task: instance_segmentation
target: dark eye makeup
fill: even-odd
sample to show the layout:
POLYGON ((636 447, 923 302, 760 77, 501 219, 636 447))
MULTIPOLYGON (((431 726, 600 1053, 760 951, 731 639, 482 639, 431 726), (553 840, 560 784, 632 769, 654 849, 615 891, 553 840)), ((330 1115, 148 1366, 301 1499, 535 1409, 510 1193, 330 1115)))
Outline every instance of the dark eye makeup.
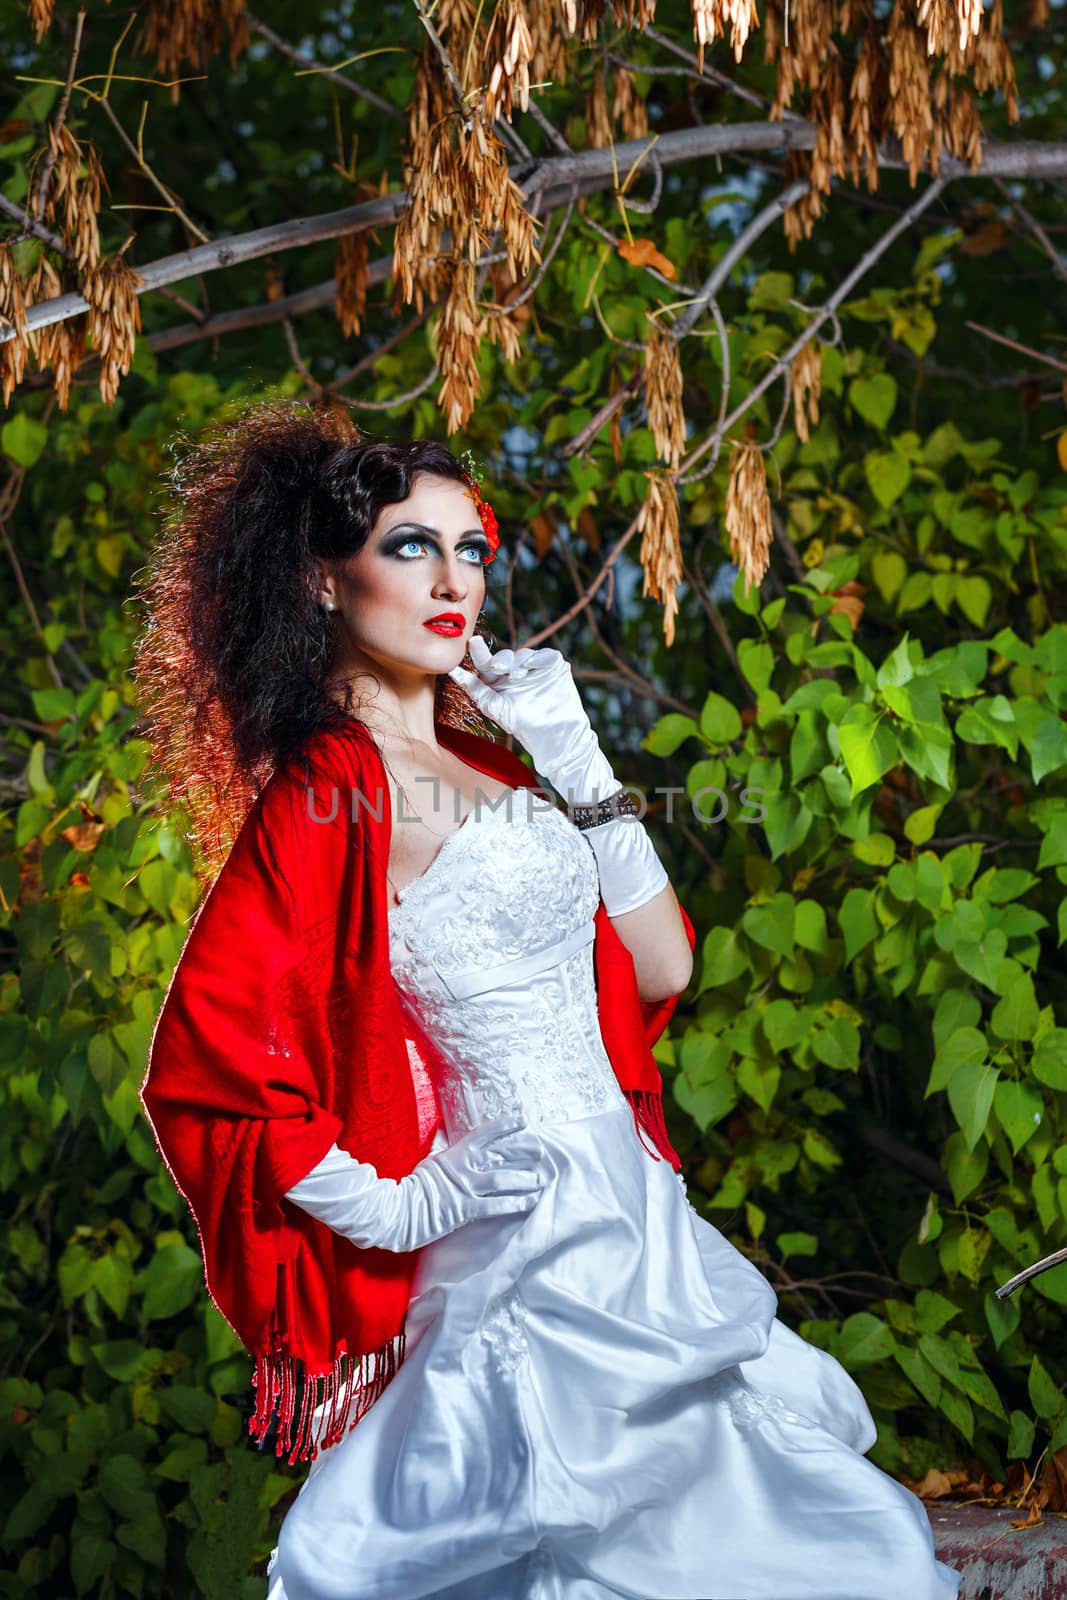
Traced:
MULTIPOLYGON (((440 535, 435 530, 420 524, 401 524, 392 529, 382 542, 381 549, 383 554, 396 557, 404 547, 412 543, 429 545, 440 551, 441 545, 440 535)), ((463 536, 456 549, 475 549, 480 555, 483 563, 488 559, 490 552, 488 539, 482 531, 463 536)), ((414 559, 410 557, 399 557, 405 560, 414 559)))

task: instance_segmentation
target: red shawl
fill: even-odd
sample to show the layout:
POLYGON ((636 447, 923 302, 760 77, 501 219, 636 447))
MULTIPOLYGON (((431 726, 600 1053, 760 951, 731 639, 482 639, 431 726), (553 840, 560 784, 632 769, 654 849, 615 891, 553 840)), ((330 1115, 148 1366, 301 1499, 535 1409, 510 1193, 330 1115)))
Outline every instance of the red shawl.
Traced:
MULTIPOLYGON (((317 733, 305 743, 311 782, 297 761, 273 772, 194 918, 154 1029, 142 1098, 161 1153, 198 1226, 209 1295, 255 1358, 252 1437, 261 1444, 276 1410, 279 1424, 275 1454, 302 1461, 342 1436, 378 1397, 403 1360, 405 1316, 418 1253, 357 1247, 283 1197, 336 1143, 386 1177, 401 1178, 426 1155, 441 1121, 431 1083, 444 1067, 431 1041, 408 1018, 390 968, 386 871, 391 833, 390 781, 376 743, 354 718, 340 730, 317 733)), ((678 998, 647 1004, 639 999, 633 962, 600 903, 593 952, 603 1041, 639 1127, 677 1171, 681 1164, 663 1125, 661 1078, 650 1048, 666 1026, 678 998)), ((472 767, 513 786, 537 786, 536 776, 504 746, 464 731, 439 725, 439 741, 472 767)), ((682 912, 691 947, 696 935, 682 912)))

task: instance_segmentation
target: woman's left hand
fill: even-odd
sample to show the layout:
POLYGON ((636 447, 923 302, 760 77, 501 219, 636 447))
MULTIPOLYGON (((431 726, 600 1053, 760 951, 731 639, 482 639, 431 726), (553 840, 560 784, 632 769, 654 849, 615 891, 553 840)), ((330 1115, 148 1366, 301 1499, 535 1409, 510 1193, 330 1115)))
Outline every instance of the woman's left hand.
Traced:
POLYGON ((567 784, 580 785, 600 748, 573 677, 571 665, 559 650, 550 647, 538 648, 502 649, 494 653, 479 635, 470 639, 470 651, 477 670, 475 674, 460 666, 450 669, 449 676, 465 689, 480 710, 508 733, 514 735, 527 750, 537 770, 563 794, 567 784))

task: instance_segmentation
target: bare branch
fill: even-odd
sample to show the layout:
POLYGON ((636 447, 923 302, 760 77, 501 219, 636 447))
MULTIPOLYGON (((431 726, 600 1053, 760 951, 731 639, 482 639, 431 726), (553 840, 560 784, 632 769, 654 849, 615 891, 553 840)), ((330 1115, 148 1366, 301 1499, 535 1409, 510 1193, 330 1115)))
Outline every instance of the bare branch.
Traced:
MULTIPOLYGON (((64 124, 69 106, 77 60, 79 56, 86 13, 85 7, 80 7, 77 15, 74 37, 65 85, 53 125, 53 132, 58 135, 64 124)), ((38 184, 33 216, 38 224, 42 222, 58 150, 57 146, 50 149, 38 184)))
POLYGON ((446 48, 431 20, 429 13, 420 0, 413 0, 417 14, 439 58, 457 106, 464 118, 469 130, 474 113, 467 100, 454 65, 446 48))
POLYGON ((522 647, 532 647, 551 637, 590 605, 596 593, 609 575, 613 575, 614 564, 637 531, 641 514, 639 510, 628 527, 616 542, 600 569, 574 604, 539 633, 532 634, 522 641, 522 647))
POLYGON ((288 43, 258 18, 248 13, 247 19, 249 26, 278 50, 304 67, 333 82, 397 120, 404 115, 395 106, 374 92, 338 71, 321 65, 288 43))
MULTIPOLYGON (((394 224, 408 200, 404 193, 394 193, 317 216, 296 218, 180 252, 137 267, 142 280, 140 294, 181 279, 215 271, 253 259, 353 232, 394 224)), ((813 147, 817 133, 813 123, 793 121, 700 127, 665 133, 655 138, 656 157, 663 166, 674 165, 719 153, 813 147)), ((541 161, 522 186, 527 200, 537 193, 545 211, 568 202, 576 185, 579 195, 615 185, 617 167, 630 164, 646 154, 652 141, 644 138, 616 146, 614 151, 593 149, 541 161)), ((975 175, 967 162, 942 156, 940 185, 952 177, 1048 177, 1067 173, 1067 143, 1018 142, 984 146, 983 165, 975 175)), ((72 292, 27 309, 28 328, 45 327, 86 311, 89 305, 82 295, 72 292)), ((880 156, 883 165, 904 168, 906 164, 895 141, 880 156)), ((0 342, 14 336, 13 328, 0 328, 0 342)), ((904 216, 906 225, 918 212, 913 206, 904 216)))
POLYGON ((725 282, 734 266, 745 254, 752 244, 775 223, 787 208, 810 190, 810 180, 803 178, 796 180, 755 215, 726 252, 709 275, 697 297, 675 322, 671 330, 671 337, 676 340, 683 338, 690 330, 725 282))
POLYGON ((1061 277, 1067 279, 1067 263, 1055 247, 1043 226, 1010 192, 1001 179, 994 179, 995 184, 1008 202, 1016 214, 1037 240, 1061 277))
POLYGON ((692 468, 750 409, 792 363, 798 353, 813 337, 823 323, 830 319, 852 290, 890 246, 910 225, 913 219, 929 207, 950 181, 949 177, 941 176, 934 180, 903 216, 897 220, 865 254, 816 314, 812 321, 753 388, 745 399, 680 465, 675 481, 685 482, 692 468))
POLYGON ((966 321, 965 326, 991 340, 1049 366, 1060 372, 1067 373, 1067 364, 1043 353, 1032 349, 986 327, 971 321, 966 321))
POLYGON ((68 254, 62 239, 44 224, 32 217, 21 207, 0 192, 0 210, 20 224, 26 233, 39 239, 55 252, 62 255, 68 254))

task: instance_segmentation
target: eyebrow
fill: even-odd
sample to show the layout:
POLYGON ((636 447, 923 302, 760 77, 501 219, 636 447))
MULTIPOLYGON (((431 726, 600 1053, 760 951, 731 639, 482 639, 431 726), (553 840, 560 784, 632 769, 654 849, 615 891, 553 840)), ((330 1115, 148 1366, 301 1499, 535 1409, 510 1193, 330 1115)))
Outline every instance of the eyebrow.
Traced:
MULTIPOLYGON (((392 526, 382 538, 386 538, 393 533, 405 529, 415 529, 428 534, 439 540, 443 538, 439 530, 427 525, 412 521, 408 521, 392 526)), ((481 527, 477 529, 469 529, 459 536, 456 542, 457 546, 463 540, 476 537, 488 543, 488 539, 481 527)))

